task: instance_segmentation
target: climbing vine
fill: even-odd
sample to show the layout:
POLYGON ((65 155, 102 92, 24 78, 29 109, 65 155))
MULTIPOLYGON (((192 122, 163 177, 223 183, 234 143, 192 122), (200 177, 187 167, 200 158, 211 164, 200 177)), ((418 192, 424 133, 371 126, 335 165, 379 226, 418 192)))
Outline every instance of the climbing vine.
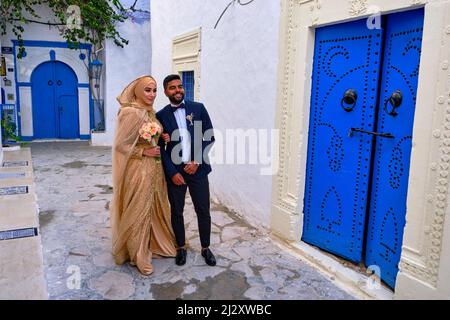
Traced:
POLYGON ((0 31, 2 35, 6 35, 8 24, 17 38, 19 44, 17 57, 21 59, 24 52, 22 33, 23 34, 27 25, 33 23, 47 25, 58 29, 62 37, 66 39, 69 48, 77 49, 80 43, 84 42, 92 44, 95 52, 95 48, 101 47, 104 39, 112 39, 116 45, 122 47, 129 43, 126 39, 122 37, 116 29, 117 22, 124 22, 127 18, 127 11, 134 11, 134 5, 129 8, 124 8, 119 0, 97 0, 93 1, 85 0, 2 0, 0 3, 0 13, 2 18, 0 21, 0 31), (41 17, 36 9, 46 5, 53 12, 53 17, 41 17))

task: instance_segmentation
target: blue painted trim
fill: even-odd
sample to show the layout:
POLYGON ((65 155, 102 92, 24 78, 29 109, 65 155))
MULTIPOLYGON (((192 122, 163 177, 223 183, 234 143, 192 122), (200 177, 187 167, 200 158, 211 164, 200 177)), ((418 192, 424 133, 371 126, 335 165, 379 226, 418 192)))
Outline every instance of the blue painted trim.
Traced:
MULTIPOLYGON (((23 138, 21 135, 21 119, 20 106, 19 87, 22 86, 31 87, 31 83, 27 83, 23 82, 19 83, 17 80, 17 67, 16 46, 18 46, 19 40, 11 40, 13 44, 14 65, 14 69, 16 98, 16 107, 18 123, 18 127, 19 137, 23 138)), ((42 47, 65 48, 69 48, 67 42, 45 41, 23 40, 23 46, 34 47, 42 47)), ((90 130, 94 129, 94 107, 91 88, 90 84, 78 84, 78 87, 89 87, 89 107, 90 111, 89 114, 90 130)), ((91 59, 92 44, 80 43, 77 49, 83 49, 88 50, 88 61, 90 65, 91 59)))
MULTIPOLYGON (((90 120, 89 118, 90 126, 90 130, 91 132, 93 128, 94 130, 94 105, 92 93, 92 89, 90 85, 88 83, 89 93, 89 107, 90 113, 89 111, 90 120)), ((88 65, 92 64, 91 63, 91 45, 88 49, 88 65)))
MULTIPOLYGON (((21 139, 22 141, 26 141, 29 142, 35 140, 34 137, 35 136, 22 136, 21 139)), ((87 135, 80 135, 79 139, 82 140, 89 140, 91 139, 91 135, 89 134, 87 135)), ((67 139, 55 139, 57 140, 61 140, 62 141, 67 139)), ((71 140, 70 138, 69 140, 71 140)))
POLYGON ((14 70, 16 98, 15 100, 16 106, 18 132, 18 136, 21 137, 21 121, 20 102, 19 89, 17 73, 17 65, 16 50, 16 46, 14 43, 13 50, 14 66, 14 70))
MULTIPOLYGON (((24 40, 23 40, 23 46, 34 47, 46 47, 65 48, 69 48, 67 42, 47 41, 24 40)), ((86 49, 91 50, 92 45, 90 44, 83 43, 79 44, 78 49, 86 49)), ((19 41, 17 40, 12 40, 14 46, 18 46, 19 41)))
POLYGON ((23 87, 31 87, 32 83, 31 85, 31 82, 16 82, 18 86, 23 87))
POLYGON ((55 61, 56 59, 56 54, 54 50, 50 50, 49 52, 50 58, 51 61, 55 61))

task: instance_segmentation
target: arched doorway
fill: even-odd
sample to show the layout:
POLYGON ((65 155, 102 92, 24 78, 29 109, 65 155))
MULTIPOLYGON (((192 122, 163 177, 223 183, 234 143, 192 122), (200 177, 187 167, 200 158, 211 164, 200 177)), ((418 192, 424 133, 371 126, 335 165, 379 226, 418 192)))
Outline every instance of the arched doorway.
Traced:
POLYGON ((35 139, 54 138, 68 139, 79 138, 80 134, 79 127, 78 85, 78 80, 76 74, 69 66, 62 62, 58 61, 48 61, 37 66, 33 71, 31 76, 33 127, 34 134, 33 135, 35 139))

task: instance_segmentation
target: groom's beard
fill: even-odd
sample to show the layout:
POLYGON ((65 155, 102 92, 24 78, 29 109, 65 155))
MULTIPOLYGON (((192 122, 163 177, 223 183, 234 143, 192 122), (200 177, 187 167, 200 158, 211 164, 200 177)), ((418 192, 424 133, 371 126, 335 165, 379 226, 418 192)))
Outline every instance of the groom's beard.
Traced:
POLYGON ((181 98, 179 100, 177 99, 173 96, 169 97, 169 100, 172 104, 177 105, 181 103, 184 99, 184 94, 181 94, 181 98))

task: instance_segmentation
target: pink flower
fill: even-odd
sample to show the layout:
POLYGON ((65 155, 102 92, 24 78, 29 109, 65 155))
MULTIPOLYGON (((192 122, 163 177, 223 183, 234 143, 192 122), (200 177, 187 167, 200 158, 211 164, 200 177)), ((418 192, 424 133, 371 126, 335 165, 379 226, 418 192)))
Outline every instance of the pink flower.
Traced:
POLYGON ((151 138, 151 135, 149 133, 145 133, 141 135, 143 139, 148 140, 152 139, 151 138))
POLYGON ((150 135, 152 136, 156 135, 157 131, 158 133, 157 128, 154 127, 150 129, 150 135))

